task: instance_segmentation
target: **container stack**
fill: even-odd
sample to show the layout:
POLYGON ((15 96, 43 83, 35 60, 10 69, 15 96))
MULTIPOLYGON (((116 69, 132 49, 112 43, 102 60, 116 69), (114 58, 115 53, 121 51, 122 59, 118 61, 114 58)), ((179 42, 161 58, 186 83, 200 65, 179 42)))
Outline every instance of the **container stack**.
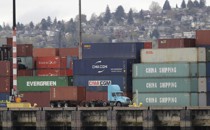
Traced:
MULTIPOLYGON (((72 68, 70 68, 70 63, 67 63, 67 57, 68 53, 64 53, 57 48, 34 48, 32 52, 33 52, 33 59, 34 60, 29 63, 34 63, 34 76, 18 76, 17 83, 19 93, 22 95, 22 100, 25 100, 32 103, 36 103, 41 107, 46 107, 50 105, 50 87, 68 86, 73 84, 72 77, 72 68)), ((66 48, 67 52, 70 49, 66 48)), ((73 61, 68 61, 71 62, 73 61)))
POLYGON ((205 47, 206 49, 206 70, 208 71, 206 71, 207 87, 207 105, 210 106, 210 39, 209 34, 210 36, 210 30, 197 30, 196 33, 196 46, 199 47, 205 47))
POLYGON ((107 86, 110 84, 118 84, 126 96, 132 97, 132 64, 140 61, 140 50, 144 48, 144 43, 84 43, 82 47, 82 58, 84 59, 78 60, 74 60, 73 65, 73 82, 74 86, 86 86, 86 100, 94 100, 98 99, 106 101, 107 99, 107 86))
POLYGON ((206 89, 206 52, 205 48, 200 48, 192 47, 186 48, 185 43, 182 44, 176 43, 180 45, 180 49, 176 44, 174 49, 172 45, 166 45, 170 48, 165 47, 157 49, 141 49, 141 63, 135 64, 133 66, 133 98, 138 102, 142 102, 144 106, 207 106, 206 89))

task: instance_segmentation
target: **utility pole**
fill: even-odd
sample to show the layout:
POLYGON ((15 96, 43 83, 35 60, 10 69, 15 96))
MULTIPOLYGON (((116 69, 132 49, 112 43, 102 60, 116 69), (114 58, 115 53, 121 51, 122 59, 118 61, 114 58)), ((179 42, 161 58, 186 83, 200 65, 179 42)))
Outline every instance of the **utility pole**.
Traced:
POLYGON ((82 31, 81 18, 81 0, 79 0, 79 59, 82 59, 82 31))
POLYGON ((13 72, 12 70, 13 74, 13 82, 12 95, 12 99, 10 100, 14 100, 14 99, 17 95, 17 52, 16 37, 16 2, 17 1, 13 0, 13 31, 12 35, 13 33, 13 37, 12 50, 13 50, 12 53, 12 64, 13 72))

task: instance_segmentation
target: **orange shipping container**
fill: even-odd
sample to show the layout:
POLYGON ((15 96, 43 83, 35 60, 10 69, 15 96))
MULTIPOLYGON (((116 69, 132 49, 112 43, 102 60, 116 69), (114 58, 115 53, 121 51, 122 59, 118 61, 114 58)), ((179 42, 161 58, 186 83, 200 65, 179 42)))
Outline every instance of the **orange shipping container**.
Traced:
POLYGON ((66 86, 64 87, 51 87, 50 90, 50 101, 68 101, 79 102, 77 103, 84 101, 85 101, 86 95, 86 91, 85 87, 73 86, 66 86))
POLYGON ((36 65, 36 68, 39 69, 49 69, 51 68, 56 69, 54 68, 61 69, 66 69, 67 67, 67 58, 65 57, 36 57, 35 61, 36 65))
POLYGON ((144 49, 152 49, 152 42, 145 42, 144 45, 144 49))
POLYGON ((33 70, 27 69, 21 69, 23 70, 18 70, 17 72, 17 76, 33 76, 33 70))
POLYGON ((59 48, 59 56, 67 56, 78 57, 79 55, 79 48, 59 48))
POLYGON ((195 47, 195 39, 183 38, 178 38, 174 39, 158 39, 158 48, 180 48, 191 47, 195 47))
POLYGON ((98 92, 94 91, 86 91, 86 100, 89 101, 96 101, 97 100, 108 101, 108 100, 107 97, 108 99, 107 92, 100 92, 96 91, 98 92))
POLYGON ((33 56, 33 45, 31 44, 17 44, 17 56, 22 57, 26 57, 33 56))
POLYGON ((45 57, 54 56, 58 56, 58 48, 33 48, 33 57, 45 57))

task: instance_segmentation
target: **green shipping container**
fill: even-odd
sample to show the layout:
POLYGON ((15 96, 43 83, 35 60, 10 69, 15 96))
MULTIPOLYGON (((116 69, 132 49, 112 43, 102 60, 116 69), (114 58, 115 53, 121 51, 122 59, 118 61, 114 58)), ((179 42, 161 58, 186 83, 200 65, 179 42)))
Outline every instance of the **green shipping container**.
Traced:
POLYGON ((133 78, 139 78, 156 77, 201 77, 206 76, 206 64, 204 63, 196 63, 192 62, 194 63, 162 63, 144 64, 146 63, 133 64, 133 69, 132 73, 133 78))
POLYGON ((40 91, 40 92, 45 91, 50 91, 50 87, 53 86, 69 86, 69 81, 68 77, 62 76, 19 76, 17 79, 17 87, 18 91, 23 92, 40 91))
POLYGON ((143 105, 144 106, 198 106, 198 93, 133 93, 134 97, 134 102, 137 102, 139 105, 140 101, 143 105), (139 98, 136 98, 137 97, 139 98))
POLYGON ((134 93, 137 89, 138 91, 139 92, 198 92, 198 85, 199 79, 197 78, 148 78, 146 79, 133 79, 133 91, 134 93))

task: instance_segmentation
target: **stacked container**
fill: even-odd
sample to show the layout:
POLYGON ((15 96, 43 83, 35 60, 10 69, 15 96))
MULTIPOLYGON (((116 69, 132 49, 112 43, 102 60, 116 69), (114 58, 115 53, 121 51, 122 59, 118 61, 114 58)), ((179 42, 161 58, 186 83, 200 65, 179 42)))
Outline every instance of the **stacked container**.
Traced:
POLYGON ((206 92, 206 63, 205 65, 206 59, 206 53, 205 48, 169 48, 167 49, 143 49, 141 52, 141 59, 142 63, 136 64, 133 65, 133 96, 138 102, 142 102, 144 106, 203 106, 207 106, 206 101, 207 101, 205 93, 200 92, 206 92))
POLYGON ((207 86, 207 105, 210 106, 210 40, 209 36, 210 34, 210 30, 196 30, 196 46, 199 47, 205 47, 206 49, 206 66, 207 74, 206 72, 207 86))
MULTIPOLYGON (((140 50, 144 47, 144 43, 84 43, 82 46, 82 58, 84 59, 78 60, 74 60, 73 65, 73 75, 74 73, 73 84, 76 86, 85 86, 86 90, 87 100, 107 100, 107 86, 110 84, 118 84, 121 88, 121 89, 127 96, 131 97, 132 89, 132 64, 140 61, 140 50)), ((147 47, 148 47, 152 44, 148 44, 147 47)))

